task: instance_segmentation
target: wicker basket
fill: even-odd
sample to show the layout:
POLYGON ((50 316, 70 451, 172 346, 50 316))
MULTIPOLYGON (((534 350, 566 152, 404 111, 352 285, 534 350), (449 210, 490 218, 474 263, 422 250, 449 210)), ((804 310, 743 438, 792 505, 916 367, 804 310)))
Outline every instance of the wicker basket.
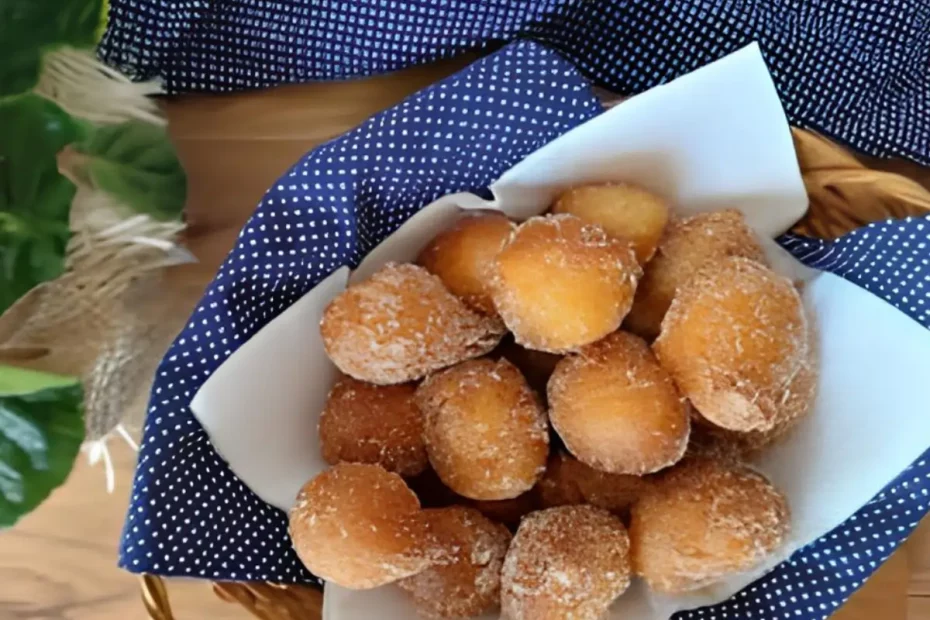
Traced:
MULTIPOLYGON (((834 238, 870 222, 930 213, 930 191, 916 181, 895 173, 869 169, 846 150, 810 131, 793 129, 794 141, 810 202, 809 212, 792 230, 805 235, 823 238, 834 238)), ((322 593, 319 589, 307 586, 280 586, 264 583, 215 583, 212 588, 220 598, 231 603, 238 603, 263 620, 314 620, 321 617, 322 593)), ((165 584, 160 578, 146 575, 142 579, 143 599, 152 620, 173 620, 165 584)))

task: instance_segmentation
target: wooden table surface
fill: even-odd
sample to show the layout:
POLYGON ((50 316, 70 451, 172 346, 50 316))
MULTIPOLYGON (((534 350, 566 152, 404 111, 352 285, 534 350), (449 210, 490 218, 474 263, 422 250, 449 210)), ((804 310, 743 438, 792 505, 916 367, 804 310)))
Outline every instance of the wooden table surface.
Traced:
MULTIPOLYGON (((464 65, 464 59, 364 81, 287 87, 261 93, 187 97, 166 103, 172 132, 190 178, 188 245, 201 260, 198 264, 178 268, 169 274, 166 293, 176 300, 176 321, 179 328, 231 245, 240 228, 268 186, 308 149, 349 129, 368 116, 464 65)), ((123 445, 113 449, 118 485, 114 495, 105 494, 103 470, 80 462, 68 482, 49 501, 0 540, 0 620, 128 620, 145 617, 136 578, 116 568, 116 550, 131 480, 134 455, 123 445)), ((930 620, 930 525, 928 521, 876 574, 835 617, 841 620, 930 620)), ((206 583, 173 581, 169 584, 174 610, 180 620, 248 618, 239 607, 218 601, 206 583)), ((909 165, 891 164, 895 168, 922 175, 922 181, 930 184, 930 176, 909 165)))

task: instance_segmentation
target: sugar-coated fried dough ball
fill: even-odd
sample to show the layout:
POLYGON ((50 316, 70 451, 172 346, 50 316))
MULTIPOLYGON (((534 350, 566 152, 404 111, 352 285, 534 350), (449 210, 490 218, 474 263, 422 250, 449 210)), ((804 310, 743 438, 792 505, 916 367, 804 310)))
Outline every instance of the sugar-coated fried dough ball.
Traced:
POLYGON ((494 521, 513 527, 517 526, 525 516, 535 511, 539 508, 536 494, 531 491, 512 499, 483 501, 479 500, 469 500, 468 504, 476 509, 486 517, 494 521))
POLYGON ((672 594, 681 593, 701 588, 725 576, 750 569, 783 544, 789 529, 789 510, 784 496, 763 477, 746 467, 734 463, 705 459, 689 459, 679 466, 661 475, 633 508, 630 533, 634 571, 655 591, 672 594))
POLYGON ((419 266, 390 263, 364 282, 352 286, 332 301, 325 311, 321 324, 321 332, 328 355, 342 372, 357 379, 381 385, 402 383, 422 378, 431 372, 486 353, 495 348, 504 332, 498 320, 475 312, 447 290, 440 279, 419 266))
POLYGON ((330 392, 319 422, 319 432, 323 457, 329 463, 352 462, 378 464, 403 476, 417 476, 429 466, 423 436, 423 416, 414 400, 416 386, 410 384, 379 386, 344 377, 338 381, 330 392))
POLYGON ((296 552, 308 570, 324 579, 350 589, 368 589, 396 581, 424 570, 430 563, 430 547, 426 527, 418 516, 420 505, 415 495, 398 475, 387 471, 378 465, 343 463, 330 468, 309 481, 301 490, 289 516, 289 530, 296 552))
POLYGON ((473 508, 455 507, 424 510, 422 517, 428 526, 432 546, 436 555, 433 565, 422 572, 397 583, 411 595, 420 615, 431 618, 466 618, 479 615, 496 607, 500 596, 500 577, 503 561, 511 540, 511 534, 505 527, 489 520, 473 508))
POLYGON ((406 481, 408 485, 418 497, 423 507, 428 508, 435 508, 446 507, 467 502, 468 500, 456 494, 443 483, 433 468, 428 466, 421 474, 406 481))
POLYGON ((617 474, 641 475, 654 472, 674 464, 682 457, 686 449, 690 430, 689 412, 669 374, 661 367, 646 343, 635 335, 618 331, 596 343, 584 347, 578 354, 568 356, 559 363, 549 382, 550 421, 570 452, 581 461, 596 469, 617 474))
POLYGON ((616 514, 625 514, 643 492, 648 483, 639 476, 609 473, 596 470, 567 455, 557 454, 550 458, 545 475, 536 486, 536 493, 543 508, 547 508, 566 505, 588 504, 602 508, 616 514))
POLYGON ((581 473, 579 469, 586 466, 582 464, 573 457, 557 453, 551 456, 547 464, 546 472, 534 488, 534 492, 538 497, 541 508, 551 508, 560 506, 588 504, 587 499, 581 488, 578 479, 581 473))
POLYGON ((610 183, 606 184, 579 186, 568 190, 559 196, 552 208, 553 213, 567 213, 578 217, 587 222, 598 224, 612 237, 626 239, 632 242, 639 262, 643 265, 652 258, 669 218, 669 207, 664 199, 636 185, 625 183, 610 183))
POLYGON ((495 212, 484 212, 464 217, 451 228, 439 234, 423 251, 418 258, 417 262, 439 277, 450 291, 461 298, 474 309, 490 315, 497 315, 489 287, 491 262, 509 239, 516 226, 502 214, 495 212))
POLYGON ((416 395, 417 403, 425 415, 425 439, 430 462, 442 481, 455 492, 468 498, 482 500, 498 500, 514 498, 529 490, 543 473, 548 453, 548 431, 544 412, 537 397, 515 367, 505 360, 478 359, 466 362, 431 376, 419 387, 416 395))
POLYGON ((605 510, 591 506, 564 506, 534 513, 523 519, 505 559, 502 577, 502 605, 504 617, 513 620, 601 620, 614 600, 629 587, 631 572, 628 534, 622 522, 605 510))
POLYGON ((654 339, 659 333, 662 320, 679 288, 688 281, 708 262, 731 256, 741 256, 765 263, 765 255, 753 232, 746 225, 742 214, 736 209, 699 214, 683 219, 673 219, 669 222, 653 260, 647 266, 638 287, 633 305, 623 327, 649 340, 654 339))
POLYGON ((555 353, 567 352, 600 339, 616 329, 629 311, 641 271, 630 242, 609 237, 599 226, 586 223, 571 214, 532 218, 523 223, 494 261, 492 288, 496 307, 507 326, 513 333, 518 344, 528 348, 555 353))
POLYGON ((739 459, 752 459, 765 449, 785 438, 812 409, 815 400, 819 375, 817 355, 811 355, 790 382, 786 390, 786 397, 781 406, 776 424, 770 429, 763 431, 740 432, 723 429, 699 418, 695 428, 697 432, 689 447, 689 453, 702 454, 722 454, 739 459))
POLYGON ((558 362, 563 358, 559 355, 525 348, 517 344, 511 336, 506 336, 492 355, 498 355, 506 359, 516 366, 524 376, 531 387, 542 394, 546 392, 546 386, 558 362))
POLYGON ((444 485, 432 468, 428 467, 426 471, 412 479, 407 480, 408 484, 417 495, 423 507, 434 508, 447 507, 457 505, 475 508, 485 516, 493 521, 515 528, 523 517, 539 508, 537 495, 532 490, 514 498, 502 500, 473 500, 457 494, 444 485))
MULTIPOLYGON (((662 325, 662 332, 654 344, 656 354, 684 394, 703 418, 720 427, 740 432, 769 431, 796 414, 788 404, 790 399, 803 396, 800 391, 792 396, 791 383, 810 365, 814 350, 809 322, 799 294, 790 280, 749 259, 734 257, 715 262, 681 288, 662 325)), ((805 403, 813 392, 807 389, 805 403)), ((805 408, 802 401, 795 410, 805 408)))

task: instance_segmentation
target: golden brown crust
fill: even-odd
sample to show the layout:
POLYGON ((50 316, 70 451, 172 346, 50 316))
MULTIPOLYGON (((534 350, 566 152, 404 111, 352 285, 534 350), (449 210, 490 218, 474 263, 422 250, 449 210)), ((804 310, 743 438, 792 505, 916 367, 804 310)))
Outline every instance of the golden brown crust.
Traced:
POLYGON ((410 594, 420 615, 430 618, 464 618, 477 616, 496 607, 500 597, 500 577, 503 561, 511 540, 510 532, 503 526, 487 519, 474 509, 462 507, 423 510, 422 518, 426 524, 435 554, 432 566, 422 572, 398 582, 399 586, 410 594))
POLYGON ((451 228, 442 232, 430 242, 417 259, 417 263, 439 277, 450 291, 461 298, 472 308, 488 315, 497 315, 489 285, 491 263, 509 239, 515 225, 502 214, 493 211, 464 216, 451 228))
POLYGON ((764 477, 744 466, 731 462, 702 458, 689 458, 680 465, 659 476, 633 508, 630 535, 634 571, 655 591, 672 594, 694 590, 732 574, 750 569, 784 543, 789 529, 789 511, 785 498, 764 477))
POLYGON ((357 379, 381 385, 403 383, 419 379, 434 371, 489 352, 497 345, 504 331, 498 320, 475 312, 445 288, 440 279, 416 265, 390 263, 364 282, 352 286, 332 301, 326 309, 321 324, 321 332, 327 354, 342 372, 357 379))
POLYGON ((513 620, 600 620, 614 600, 628 588, 631 574, 628 533, 622 522, 607 511, 590 506, 564 506, 533 513, 523 520, 504 561, 502 576, 502 605, 504 617, 513 620))
POLYGON ((765 449, 785 439, 806 416, 812 409, 815 401, 819 375, 817 355, 811 355, 788 385, 786 397, 781 407, 777 422, 771 429, 762 431, 737 432, 718 427, 696 416, 696 423, 693 428, 697 430, 688 450, 697 454, 726 454, 733 458, 751 460, 765 449))
POLYGON ((609 238, 598 225, 586 224, 574 216, 563 214, 529 219, 521 225, 494 261, 492 286, 495 304, 506 325, 514 334, 517 343, 527 348, 555 353, 563 353, 596 341, 615 330, 629 310, 641 271, 629 242, 609 238))
POLYGON ((319 422, 319 433, 323 458, 332 465, 342 462, 350 462, 378 464, 403 476, 415 476, 427 469, 428 461, 423 435, 423 416, 414 400, 416 386, 412 384, 389 386, 379 386, 358 381, 349 377, 342 377, 330 392, 319 422))
POLYGON ((653 260, 647 265, 637 290, 633 306, 623 327, 649 340, 654 339, 659 333, 662 320, 679 288, 695 276, 706 263, 731 256, 741 256, 765 263, 764 253, 755 235, 746 224, 741 213, 735 210, 725 210, 716 212, 704 213, 681 219, 673 219, 668 223, 653 260))
POLYGON ((545 474, 538 484, 535 490, 542 508, 548 508, 566 505, 576 505, 587 504, 601 508, 623 517, 649 484, 643 477, 620 474, 612 474, 596 470, 565 454, 555 454, 550 459, 545 474))
POLYGON ((470 506, 474 507, 486 517, 494 521, 515 529, 525 516, 539 509, 537 497, 531 490, 515 498, 503 500, 463 500, 470 506))
POLYGON ((660 361, 701 416, 719 427, 740 432, 769 431, 786 420, 790 412, 785 406, 792 397, 792 382, 809 366, 814 347, 806 313, 799 294, 790 281, 760 264, 745 258, 733 257, 714 262, 680 289, 662 324, 662 332, 653 347, 660 361))
POLYGON ((562 193, 553 205, 552 213, 568 213, 588 222, 601 226, 607 234, 615 238, 624 239, 632 242, 637 259, 643 265, 652 258, 669 218, 669 207, 664 199, 636 185, 625 183, 607 183, 574 187, 562 193))
POLYGON ((670 376, 659 364, 645 342, 637 336, 619 330, 598 342, 585 347, 576 355, 571 355, 560 361, 549 383, 550 421, 570 452, 581 461, 596 469, 617 474, 641 475, 654 472, 674 464, 682 457, 686 449, 690 430, 688 411, 670 376))
POLYGON ((418 388, 416 400, 425 417, 425 440, 430 461, 442 481, 455 492, 468 498, 482 500, 498 500, 514 498, 529 490, 543 473, 548 452, 548 430, 544 412, 538 399, 517 369, 505 360, 478 359, 469 361, 431 376, 418 388))
POLYGON ((371 589, 415 574, 429 566, 429 541, 425 527, 418 517, 420 506, 416 496, 406 485, 401 477, 376 465, 360 464, 339 464, 325 471, 308 482, 301 490, 289 515, 289 531, 296 552, 308 570, 322 578, 347 588, 356 589, 371 589))
POLYGON ((491 355, 505 358, 517 367, 526 379, 529 385, 541 395, 545 395, 547 383, 562 356, 555 354, 525 348, 517 344, 509 334, 502 341, 500 345, 491 355))

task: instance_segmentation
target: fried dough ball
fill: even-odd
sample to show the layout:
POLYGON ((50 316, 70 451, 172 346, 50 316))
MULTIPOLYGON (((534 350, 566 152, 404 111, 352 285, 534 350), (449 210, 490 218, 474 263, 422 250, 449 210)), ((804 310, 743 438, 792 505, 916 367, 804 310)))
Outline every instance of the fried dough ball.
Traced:
POLYGON ((430 534, 431 544, 439 554, 433 565, 422 572, 398 582, 399 586, 411 595, 420 614, 432 618, 465 618, 479 615, 497 606, 500 594, 500 577, 503 561, 511 540, 511 534, 505 527, 489 520, 473 508, 457 507, 424 510, 423 517, 430 534))
POLYGON ((441 233, 425 248, 417 259, 417 263, 439 277, 450 291, 461 298, 472 308, 489 315, 497 315, 489 287, 491 261, 509 240, 515 226, 505 215, 494 211, 463 217, 451 228, 441 233))
POLYGON ((441 508, 459 505, 476 509, 489 519, 515 529, 523 517, 539 508, 537 495, 532 490, 514 498, 502 500, 473 500, 459 495, 444 485, 432 468, 428 467, 422 474, 408 480, 408 484, 418 497, 423 507, 434 508, 441 508))
POLYGON ((536 486, 536 492, 543 507, 547 508, 566 505, 589 504, 620 515, 625 514, 646 488, 647 483, 642 477, 620 474, 612 474, 596 470, 567 455, 557 454, 550 458, 545 475, 536 486))
POLYGON ((531 491, 511 499, 490 501, 470 500, 469 504, 491 520, 513 527, 517 526, 524 517, 538 509, 537 496, 531 491))
POLYGON ((368 280, 350 287, 331 302, 325 311, 321 324, 321 332, 327 354, 342 372, 357 379, 381 385, 402 383, 422 378, 431 372, 489 352, 497 345, 504 332, 498 320, 474 312, 447 290, 440 279, 419 266, 389 263, 368 280))
POLYGON ((731 256, 741 256, 765 263, 765 256, 757 238, 745 223, 742 213, 734 209, 699 214, 683 219, 673 219, 669 222, 653 259, 647 266, 637 289, 633 306, 623 327, 651 341, 659 334, 661 323, 678 289, 687 282, 708 262, 731 256))
POLYGON ((418 517, 420 503, 401 477, 376 465, 343 463, 330 468, 309 481, 301 490, 289 516, 289 530, 296 552, 308 570, 324 579, 349 589, 368 589, 396 581, 424 570, 430 563, 430 547, 426 527, 418 517))
POLYGON ((416 387, 411 384, 380 386, 364 383, 345 376, 338 381, 330 392, 319 422, 319 432, 323 457, 328 463, 351 462, 378 464, 403 476, 416 476, 427 468, 428 462, 423 435, 423 416, 414 400, 416 387))
POLYGON ((629 587, 631 572, 628 534, 622 522, 605 510, 591 506, 565 506, 533 513, 523 520, 505 558, 502 576, 502 598, 503 616, 512 620, 599 620, 603 618, 612 602, 629 587))
POLYGON ((785 438, 812 409, 814 404, 819 376, 816 355, 809 357, 787 387, 785 401, 781 406, 777 422, 771 429, 762 431, 736 432, 717 427, 701 419, 694 427, 699 430, 696 435, 697 449, 706 452, 728 454, 733 458, 742 459, 752 459, 765 449, 785 438))
POLYGON ((417 389, 416 400, 425 417, 425 439, 430 462, 442 481, 455 492, 468 498, 480 500, 498 500, 514 498, 529 490, 543 473, 548 453, 548 430, 544 412, 537 397, 515 367, 505 360, 478 359, 469 361, 431 376, 417 389))
POLYGON ((670 376, 659 364, 645 342, 636 336, 619 330, 598 342, 585 347, 576 355, 570 355, 559 363, 549 383, 550 421, 569 451, 582 462, 596 469, 616 474, 641 475, 654 472, 676 463, 686 450, 690 429, 689 412, 670 376))
POLYGON ((469 501, 456 494, 443 483, 432 467, 428 466, 421 474, 406 481, 408 485, 418 497, 423 507, 430 508, 447 507, 469 501))
POLYGON ((654 591, 671 594, 682 593, 701 588, 725 576, 747 570, 758 564, 784 542, 789 530, 789 512, 785 497, 762 476, 744 466, 729 462, 694 458, 661 475, 633 508, 630 535, 634 570, 654 591))
POLYGON ((681 288, 662 325, 662 332, 654 344, 656 354, 684 394, 703 418, 719 427, 740 432, 768 431, 797 415, 796 411, 805 408, 812 393, 809 388, 792 393, 792 384, 811 362, 814 348, 809 321, 798 292, 788 279, 749 259, 735 257, 717 261, 681 288), (806 398, 793 407, 786 407, 790 399, 806 398))
POLYGON ((542 394, 546 392, 546 386, 558 362, 563 358, 559 355, 525 348, 516 343, 511 336, 507 336, 502 341, 499 347, 495 350, 496 354, 506 359, 516 366, 524 376, 531 387, 542 394))
POLYGON ((545 473, 534 489, 542 508, 550 508, 562 506, 587 504, 588 502, 578 480, 583 474, 579 471, 580 467, 588 468, 572 457, 558 453, 550 457, 545 473))
POLYGON ((528 348, 555 353, 567 352, 600 339, 616 329, 629 311, 641 270, 629 242, 609 237, 599 226, 585 223, 573 215, 562 214, 529 219, 519 227, 508 245, 499 253, 494 261, 492 287, 495 305, 507 326, 514 334, 517 343, 528 348))
POLYGON ((664 199, 636 185, 625 183, 609 183, 605 184, 580 186, 568 190, 559 196, 552 208, 553 213, 568 213, 588 222, 600 225, 610 236, 631 241, 639 264, 645 264, 652 258, 669 218, 669 208, 664 199))

